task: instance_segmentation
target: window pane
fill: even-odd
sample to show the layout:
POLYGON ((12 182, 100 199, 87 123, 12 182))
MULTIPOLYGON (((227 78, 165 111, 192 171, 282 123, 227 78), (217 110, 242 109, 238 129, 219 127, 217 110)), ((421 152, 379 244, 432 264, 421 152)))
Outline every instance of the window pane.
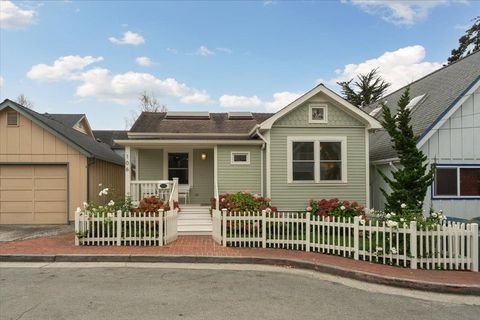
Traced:
POLYGON ((179 178, 179 184, 188 184, 188 169, 169 169, 168 172, 168 180, 172 180, 174 178, 179 178))
POLYGON ((341 142, 321 142, 320 145, 320 159, 323 160, 341 160, 341 142))
POLYGON ((341 162, 335 161, 337 162, 332 162, 322 161, 320 165, 320 179, 323 180, 342 180, 341 171, 341 162))
POLYGON ((314 143, 312 142, 293 142, 293 160, 314 160, 314 143))
POLYGON ((235 154, 233 156, 234 158, 234 162, 247 162, 247 154, 235 154))
POLYGON ((435 195, 450 195, 457 196, 457 168, 436 168, 436 190, 435 195))
POLYGON ((313 181, 314 179, 314 162, 293 162, 293 180, 296 181, 313 181))
POLYGON ((188 153, 169 153, 168 156, 168 167, 171 168, 188 168, 188 153))
POLYGON ((463 196, 480 196, 480 168, 460 168, 460 194, 463 196))

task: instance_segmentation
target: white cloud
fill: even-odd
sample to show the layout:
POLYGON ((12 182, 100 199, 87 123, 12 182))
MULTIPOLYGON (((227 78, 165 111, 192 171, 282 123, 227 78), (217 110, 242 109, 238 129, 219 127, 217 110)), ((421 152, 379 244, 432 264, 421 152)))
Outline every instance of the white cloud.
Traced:
POLYGON ((192 94, 185 96, 180 99, 181 102, 185 104, 209 104, 213 103, 212 99, 210 97, 206 92, 207 91, 199 91, 195 90, 192 94))
POLYGON ((31 79, 38 80, 56 81, 57 80, 71 80, 77 77, 79 72, 89 65, 103 60, 103 57, 98 57, 88 56, 82 57, 77 55, 72 57, 71 55, 58 58, 52 65, 40 64, 32 66, 31 70, 27 73, 27 77, 31 79))
POLYGON ((201 56, 206 56, 212 55, 216 54, 205 46, 201 45, 197 50, 195 54, 201 56))
POLYGON ((343 3, 350 3, 359 7, 364 11, 370 14, 381 16, 384 20, 397 25, 412 25, 428 16, 429 12, 435 7, 452 3, 466 3, 469 1, 463 0, 432 0, 428 1, 422 0, 412 0, 408 1, 402 0, 342 0, 343 3))
POLYGON ((277 1, 267 0, 269 1, 264 1, 263 4, 265 6, 269 6, 278 4, 277 3, 277 1))
POLYGON ((143 56, 139 57, 138 56, 135 60, 138 65, 143 66, 151 66, 152 64, 152 62, 150 58, 143 56))
POLYGON ((117 44, 124 45, 122 44, 135 45, 145 44, 145 39, 139 34, 134 32, 128 31, 126 31, 121 39, 119 39, 115 37, 110 37, 109 39, 112 43, 117 44))
MULTIPOLYGON (((425 57, 425 48, 420 45, 403 47, 395 51, 383 53, 380 57, 367 60, 358 64, 347 64, 342 68, 335 71, 337 76, 325 82, 334 85, 338 82, 343 81, 347 81, 354 78, 359 74, 365 74, 376 68, 384 80, 391 83, 390 92, 408 84, 417 79, 442 67, 443 62, 432 62, 424 61, 425 57)), ((319 79, 319 83, 324 81, 319 79)))
POLYGON ((233 108, 258 108, 262 107, 271 112, 277 111, 290 103, 302 95, 301 93, 297 93, 285 91, 286 92, 278 92, 273 94, 272 100, 268 101, 263 101, 257 96, 246 96, 228 95, 224 95, 219 98, 219 102, 222 107, 233 108))
POLYGON ((1 75, 0 78, 0 88, 3 87, 3 86, 5 82, 3 77, 1 75))
POLYGON ((220 48, 216 48, 217 51, 229 54, 230 54, 234 51, 232 49, 223 47, 218 47, 220 48))
POLYGON ((34 20, 37 14, 34 10, 24 10, 20 8, 10 1, 0 1, 0 29, 19 29, 24 28, 34 23, 34 20))

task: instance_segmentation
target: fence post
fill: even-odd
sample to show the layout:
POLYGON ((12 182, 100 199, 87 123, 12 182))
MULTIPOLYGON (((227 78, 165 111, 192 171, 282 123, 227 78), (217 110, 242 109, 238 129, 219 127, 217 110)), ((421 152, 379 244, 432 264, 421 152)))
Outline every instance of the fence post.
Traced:
POLYGON ((359 242, 360 244, 359 235, 359 224, 360 218, 357 216, 355 216, 353 220, 354 222, 354 245, 354 260, 359 260, 359 242))
POLYGON ((226 222, 227 214, 227 209, 223 208, 225 209, 222 209, 222 243, 225 248, 227 245, 227 220, 226 222))
POLYGON ((310 213, 308 212, 306 212, 306 236, 305 240, 306 242, 305 251, 308 252, 310 251, 310 228, 311 230, 310 221, 310 213))
POLYGON ((266 210, 262 210, 261 215, 262 213, 262 248, 266 248, 267 246, 267 229, 266 214, 266 210))
POLYGON ((115 217, 116 219, 116 230, 115 228, 116 236, 116 242, 117 246, 120 246, 121 244, 122 224, 122 211, 120 210, 119 209, 116 213, 115 217))
MULTIPOLYGON (((410 247, 411 265, 411 269, 417 269, 417 222, 415 221, 411 221, 410 224, 410 247)), ((403 249, 406 250, 406 248, 403 249)))
POLYGON ((168 228, 169 223, 167 220, 167 216, 168 215, 164 214, 164 209, 159 209, 159 236, 160 240, 159 242, 159 246, 163 246, 165 242, 166 244, 167 239, 166 239, 168 228))
POLYGON ((75 245, 78 246, 79 246, 79 237, 80 227, 79 229, 80 224, 79 223, 80 213, 77 209, 76 211, 75 214, 75 245))
POLYGON ((472 232, 472 243, 470 247, 472 251, 471 253, 472 261, 472 271, 477 272, 479 271, 479 238, 478 240, 479 234, 478 225, 477 223, 473 223, 471 224, 472 232))

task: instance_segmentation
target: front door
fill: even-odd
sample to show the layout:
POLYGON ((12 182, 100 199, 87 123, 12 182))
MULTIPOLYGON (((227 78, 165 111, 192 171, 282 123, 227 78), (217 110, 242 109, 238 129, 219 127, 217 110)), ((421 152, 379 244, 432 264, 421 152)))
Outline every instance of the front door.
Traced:
POLYGON ((179 152, 168 152, 168 180, 172 180, 174 178, 179 178, 179 184, 189 185, 189 153, 179 152))

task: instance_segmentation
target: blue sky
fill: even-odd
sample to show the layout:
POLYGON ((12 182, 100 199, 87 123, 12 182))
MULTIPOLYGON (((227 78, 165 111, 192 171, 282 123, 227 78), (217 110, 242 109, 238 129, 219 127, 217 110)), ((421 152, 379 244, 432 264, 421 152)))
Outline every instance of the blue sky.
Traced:
POLYGON ((271 1, 227 2, 170 2, 140 1, 106 2, 64 1, 52 2, 0 1, 0 99, 15 99, 21 92, 32 100, 37 111, 55 113, 86 113, 92 126, 97 129, 125 129, 125 121, 137 107, 136 98, 143 89, 151 92, 171 110, 191 110, 230 111, 234 110, 275 111, 320 82, 337 91, 336 80, 345 80, 376 67, 395 89, 439 68, 445 61, 474 16, 480 14, 480 1, 387 1, 345 0, 290 2, 271 1))

